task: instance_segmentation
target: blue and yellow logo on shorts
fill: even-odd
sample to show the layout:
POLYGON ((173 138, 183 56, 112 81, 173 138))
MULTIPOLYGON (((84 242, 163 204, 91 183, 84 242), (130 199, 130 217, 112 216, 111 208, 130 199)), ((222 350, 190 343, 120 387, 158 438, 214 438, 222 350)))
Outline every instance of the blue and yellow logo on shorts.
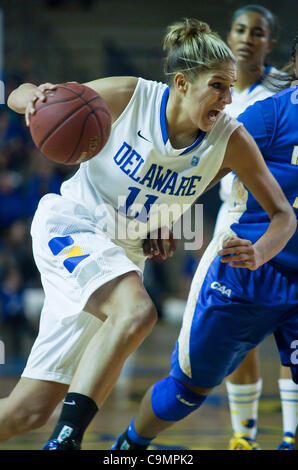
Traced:
MULTIPOLYGON (((68 271, 72 273, 79 263, 91 254, 84 254, 79 246, 75 246, 66 254, 63 264, 68 271)), ((55 237, 50 240, 48 244, 50 249, 54 256, 56 256, 62 252, 65 248, 69 247, 75 243, 72 237, 68 235, 68 236, 59 237, 55 237)))

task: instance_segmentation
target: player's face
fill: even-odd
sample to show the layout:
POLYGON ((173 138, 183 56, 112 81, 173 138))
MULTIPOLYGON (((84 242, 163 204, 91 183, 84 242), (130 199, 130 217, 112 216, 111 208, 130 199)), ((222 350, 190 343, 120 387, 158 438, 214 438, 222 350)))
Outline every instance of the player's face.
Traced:
POLYGON ((226 105, 231 103, 231 87, 236 79, 236 69, 235 64, 231 62, 227 62, 216 70, 200 73, 196 81, 192 83, 188 83, 188 90, 185 96, 184 104, 184 108, 188 113, 192 125, 206 132, 210 131, 218 118, 221 111, 223 111, 226 105))
POLYGON ((257 13, 253 12, 246 12, 236 18, 232 25, 231 30, 228 35, 227 41, 232 51, 236 58, 238 63, 242 63, 263 65, 265 57, 275 45, 275 40, 270 39, 270 30, 267 20, 257 13))

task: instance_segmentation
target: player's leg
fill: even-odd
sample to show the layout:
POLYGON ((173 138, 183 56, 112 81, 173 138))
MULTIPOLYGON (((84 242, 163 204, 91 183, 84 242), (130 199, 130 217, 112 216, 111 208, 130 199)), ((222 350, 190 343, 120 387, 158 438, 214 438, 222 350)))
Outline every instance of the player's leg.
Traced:
POLYGON ((206 397, 213 389, 191 386, 177 381, 171 377, 167 377, 158 382, 148 390, 142 400, 136 416, 132 420, 125 432, 118 437, 113 445, 112 450, 129 450, 146 449, 154 438, 160 433, 164 431, 189 414, 199 408, 204 401, 206 397))
POLYGON ((156 310, 144 287, 140 278, 135 271, 124 275, 112 281, 107 285, 103 286, 94 293, 85 309, 96 316, 101 312, 105 314, 107 319, 86 349, 70 385, 70 392, 85 393, 97 402, 97 406, 101 406, 118 378, 126 358, 136 349, 151 331, 157 319, 156 310), (100 362, 93 359, 100 356, 100 362), (89 365, 86 371, 86 364, 89 365))
POLYGON ((64 384, 42 380, 31 379, 22 377, 9 396, 0 400, 0 441, 6 440, 16 435, 30 431, 39 427, 46 423, 49 417, 59 402, 67 392, 68 386, 64 384))
POLYGON ((278 304, 275 309, 275 297, 285 303, 290 294, 287 290, 272 292, 271 286, 275 278, 276 286, 283 285, 283 277, 270 265, 265 265, 256 271, 232 268, 227 264, 221 263, 219 257, 212 258, 212 251, 218 251, 216 239, 210 244, 201 261, 192 284, 183 319, 183 323, 175 349, 172 355, 170 376, 155 384, 144 400, 142 407, 126 432, 118 437, 113 449, 119 449, 124 438, 123 450, 129 448, 128 438, 133 441, 134 447, 141 446, 146 447, 152 437, 164 424, 152 416, 152 411, 161 421, 177 421, 196 409, 203 403, 207 390, 218 385, 236 369, 245 356, 275 330, 281 319, 282 314, 278 304), (190 390, 189 386, 198 387, 190 390), (151 409, 149 405, 151 399, 151 409))
POLYGON ((66 394, 74 371, 86 346, 102 323, 96 318, 83 312, 71 318, 62 328, 59 319, 46 303, 41 313, 39 333, 31 351, 21 378, 9 396, 0 400, 0 440, 6 440, 18 434, 27 432, 45 423, 57 404, 66 394))
POLYGON ((258 348, 251 350, 238 367, 227 379, 226 384, 228 395, 232 426, 234 435, 230 441, 229 450, 240 450, 252 447, 258 447, 255 441, 257 432, 258 405, 262 387, 262 380, 260 377, 259 365, 258 348))
POLYGON ((254 338, 255 323, 251 311, 246 314, 244 306, 242 315, 235 315, 236 309, 242 307, 239 302, 239 293, 235 294, 235 299, 229 300, 233 293, 228 287, 229 278, 233 286, 238 283, 233 277, 233 269, 213 258, 210 245, 205 253, 193 280, 184 315, 182 326, 171 361, 171 371, 170 376, 157 382, 146 394, 136 415, 125 432, 116 439, 113 449, 123 449, 146 447, 159 432, 180 420, 201 406, 210 390, 221 383, 224 378, 233 371, 251 348, 256 345, 263 332, 257 334, 255 345, 254 338), (227 282, 226 288, 219 290, 214 288, 223 285, 227 282), (229 270, 227 277, 223 273, 229 270))
POLYGON ((78 447, 83 437, 84 432, 92 419, 109 394, 118 378, 126 358, 139 346, 152 329, 157 319, 157 313, 145 289, 139 276, 134 272, 129 272, 102 286, 93 293, 84 309, 101 318, 103 314, 106 318, 103 325, 93 337, 85 350, 71 382, 69 392, 66 397, 59 420, 49 442, 44 448, 53 450, 60 446, 66 446, 74 444, 78 447))
POLYGON ((292 379, 291 373, 289 368, 281 366, 280 377, 278 382, 279 386, 280 395, 282 410, 283 436, 283 442, 278 446, 278 450, 292 450, 295 442, 295 438, 296 428, 298 424, 298 385, 292 379))
POLYGON ((292 379, 291 373, 289 368, 281 366, 280 377, 278 381, 281 402, 282 412, 283 436, 283 440, 277 449, 280 450, 293 450, 295 443, 295 436, 296 428, 298 424, 298 384, 294 383, 292 379))
POLYGON ((279 351, 282 366, 279 382, 280 395, 281 399, 284 437, 283 442, 278 446, 278 450, 294 450, 295 444, 295 435, 298 424, 298 348, 297 336, 298 326, 298 318, 297 314, 298 308, 298 282, 296 272, 288 272, 284 277, 284 296, 285 298, 283 310, 283 321, 274 333, 275 340, 279 351))

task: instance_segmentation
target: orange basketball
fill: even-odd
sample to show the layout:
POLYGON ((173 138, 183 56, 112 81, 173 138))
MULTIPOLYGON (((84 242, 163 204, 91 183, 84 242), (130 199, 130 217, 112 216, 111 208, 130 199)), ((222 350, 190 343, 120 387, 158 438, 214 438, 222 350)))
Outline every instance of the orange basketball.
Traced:
POLYGON ((46 101, 37 100, 35 104, 36 112, 30 116, 30 130, 33 141, 45 156, 56 162, 66 164, 77 164, 91 159, 100 152, 108 140, 111 129, 111 116, 106 103, 95 91, 84 85, 74 82, 58 84, 54 90, 45 91, 46 101))

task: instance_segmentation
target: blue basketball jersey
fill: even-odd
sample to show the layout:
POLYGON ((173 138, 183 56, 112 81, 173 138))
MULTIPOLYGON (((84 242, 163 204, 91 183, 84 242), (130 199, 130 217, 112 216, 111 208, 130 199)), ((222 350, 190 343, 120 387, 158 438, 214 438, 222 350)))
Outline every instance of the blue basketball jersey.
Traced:
MULTIPOLYGON (((262 101, 258 101, 248 108, 238 118, 255 140, 264 158, 269 169, 281 186, 298 219, 298 87, 287 89, 262 101)), ((231 229, 241 238, 250 239, 253 243, 263 235, 270 222, 268 215, 256 200, 247 190, 242 197, 242 206, 243 210, 237 222, 231 224, 231 229)), ((270 261, 274 263, 297 271, 298 259, 298 230, 294 235, 283 250, 270 261)))

